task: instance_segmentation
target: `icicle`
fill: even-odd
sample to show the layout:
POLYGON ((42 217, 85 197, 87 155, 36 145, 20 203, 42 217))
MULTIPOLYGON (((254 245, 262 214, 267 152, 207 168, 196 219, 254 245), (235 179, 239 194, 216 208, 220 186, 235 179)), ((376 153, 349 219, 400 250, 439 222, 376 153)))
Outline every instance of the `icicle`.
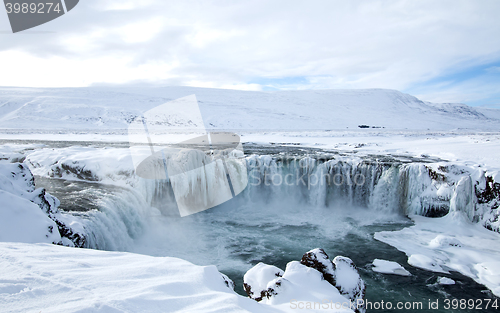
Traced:
POLYGON ((476 211, 476 206, 477 200, 474 191, 474 189, 471 178, 470 176, 462 177, 456 186, 455 191, 450 201, 450 212, 463 212, 467 216, 469 220, 473 222, 477 222, 476 211))

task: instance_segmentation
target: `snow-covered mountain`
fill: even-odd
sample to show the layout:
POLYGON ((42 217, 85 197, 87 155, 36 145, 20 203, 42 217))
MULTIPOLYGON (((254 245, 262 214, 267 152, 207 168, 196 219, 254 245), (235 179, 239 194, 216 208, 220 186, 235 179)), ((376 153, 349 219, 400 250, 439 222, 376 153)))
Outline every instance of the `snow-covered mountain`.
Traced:
POLYGON ((263 131, 267 130, 288 131, 360 129, 361 125, 384 128, 388 130, 449 130, 464 129, 488 131, 500 129, 500 114, 494 109, 478 109, 461 104, 437 104, 422 101, 410 95, 393 90, 376 89, 358 90, 329 90, 262 92, 226 90, 184 87, 123 86, 119 87, 104 87, 72 88, 18 88, 6 87, 0 88, 0 129, 47 130, 90 130, 101 131, 123 129, 136 117, 148 110, 169 101, 193 94, 197 97, 206 128, 245 131, 263 131))

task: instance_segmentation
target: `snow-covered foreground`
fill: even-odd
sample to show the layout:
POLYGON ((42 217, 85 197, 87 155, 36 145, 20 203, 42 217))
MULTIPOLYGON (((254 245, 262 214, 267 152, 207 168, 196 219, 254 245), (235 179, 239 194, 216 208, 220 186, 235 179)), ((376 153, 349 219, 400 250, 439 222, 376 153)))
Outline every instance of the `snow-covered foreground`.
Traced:
MULTIPOLYGON (((317 270, 302 265, 298 262, 292 262, 287 266, 288 276, 285 284, 276 290, 279 301, 271 301, 266 304, 236 294, 233 290, 232 282, 224 275, 218 272, 215 266, 197 266, 181 259, 168 257, 155 257, 122 252, 111 252, 63 247, 45 244, 8 243, 0 242, 0 308, 3 313, 12 312, 198 312, 202 313, 211 312, 296 312, 299 306, 316 305, 315 309, 308 308, 306 312, 354 312, 349 309, 350 301, 325 281, 317 270), (334 308, 337 302, 340 309, 334 308)), ((338 273, 343 273, 346 269, 342 269, 338 273)))
POLYGON ((259 304, 253 300, 236 295, 226 284, 223 277, 214 266, 203 267, 194 265, 182 259, 153 257, 135 254, 70 248, 44 244, 0 243, 0 307, 2 312, 229 312, 273 312, 277 311, 259 304))
POLYGON ((439 273, 449 273, 449 271, 457 271, 488 287, 495 295, 500 297, 500 234, 489 231, 479 225, 471 223, 466 217, 458 212, 456 212, 441 218, 428 218, 420 216, 410 216, 415 221, 415 225, 396 232, 380 232, 375 234, 375 238, 393 246, 407 254, 409 258, 408 263, 413 266, 439 273))

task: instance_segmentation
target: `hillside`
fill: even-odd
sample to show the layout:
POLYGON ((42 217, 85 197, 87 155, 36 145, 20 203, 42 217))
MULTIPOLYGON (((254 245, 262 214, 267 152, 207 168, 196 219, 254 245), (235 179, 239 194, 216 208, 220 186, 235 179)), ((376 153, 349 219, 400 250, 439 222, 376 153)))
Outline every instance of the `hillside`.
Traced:
POLYGON ((194 94, 197 98, 207 128, 246 131, 274 130, 281 131, 332 130, 358 129, 359 124, 390 130, 452 130, 463 129, 488 131, 500 129, 500 115, 496 109, 477 109, 461 104, 437 104, 422 101, 410 95, 393 90, 376 89, 358 90, 329 90, 262 92, 180 87, 125 86, 121 87, 56 88, 22 88, 4 87, 0 88, 0 129, 31 130, 87 130, 100 131, 126 129, 128 123, 143 112, 174 99, 194 94))

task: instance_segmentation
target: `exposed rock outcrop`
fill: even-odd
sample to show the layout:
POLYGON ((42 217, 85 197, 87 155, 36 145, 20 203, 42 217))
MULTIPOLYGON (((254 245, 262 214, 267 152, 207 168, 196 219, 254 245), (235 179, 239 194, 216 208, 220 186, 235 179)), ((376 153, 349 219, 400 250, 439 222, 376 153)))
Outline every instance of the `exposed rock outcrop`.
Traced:
POLYGON ((257 264, 244 275, 244 288, 250 298, 270 304, 280 304, 292 301, 307 301, 317 304, 325 299, 329 299, 333 303, 344 303, 355 312, 360 313, 365 312, 364 301, 366 287, 351 259, 346 257, 338 256, 332 261, 323 249, 314 249, 304 254, 300 262, 296 261, 289 262, 284 271, 274 266, 261 263, 257 264))
POLYGON ((476 183, 475 188, 475 193, 477 200, 478 211, 482 211, 483 213, 482 220, 483 226, 492 231, 500 232, 500 184, 494 180, 492 176, 485 175, 483 180, 476 183))
MULTIPOLYGON (((333 261, 331 261, 326 253, 323 249, 313 249, 302 256, 301 264, 302 264, 315 269, 323 274, 323 279, 327 281, 332 285, 338 289, 340 293, 348 298, 354 303, 365 298, 366 287, 363 280, 361 278, 355 265, 351 259, 346 257, 340 256, 335 257, 333 261)), ((356 307, 356 312, 365 312, 364 306, 356 307)))

